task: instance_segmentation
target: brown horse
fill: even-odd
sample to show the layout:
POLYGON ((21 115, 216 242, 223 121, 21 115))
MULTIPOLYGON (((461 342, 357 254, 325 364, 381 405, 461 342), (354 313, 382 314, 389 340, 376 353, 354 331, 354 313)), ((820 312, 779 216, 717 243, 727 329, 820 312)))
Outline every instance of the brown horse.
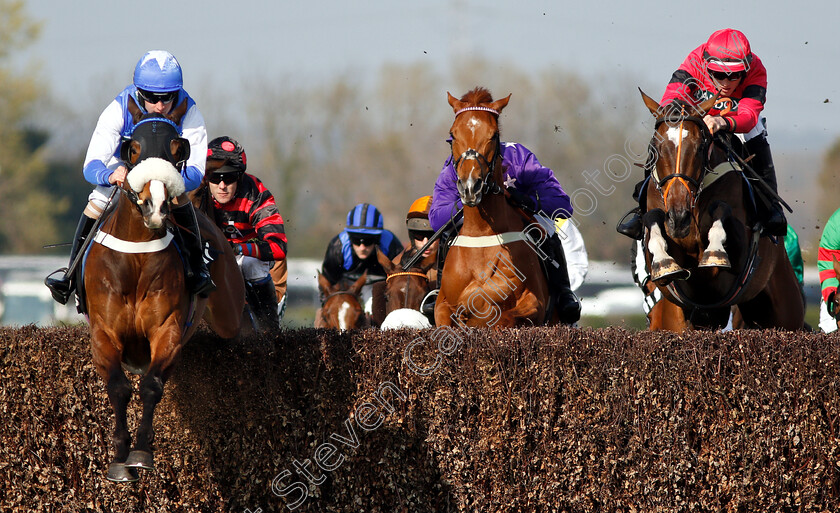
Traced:
MULTIPOLYGON (((93 361, 98 373, 105 380, 109 399, 115 414, 115 457, 108 470, 107 478, 118 483, 138 480, 136 469, 153 469, 153 415, 183 345, 192 336, 209 300, 190 296, 185 287, 183 264, 171 232, 166 229, 171 204, 186 200, 183 180, 175 164, 186 160, 190 143, 179 136, 177 125, 163 117, 151 116, 138 123, 129 142, 124 143, 124 160, 130 169, 126 183, 120 184, 116 205, 110 213, 105 213, 101 229, 94 235, 85 264, 84 281, 86 305, 89 316, 93 361), (129 450, 131 439, 127 425, 127 406, 132 394, 132 386, 122 369, 141 375, 139 394, 143 403, 143 412, 133 449, 129 450)), ((220 306, 208 319, 213 329, 223 337, 234 337, 238 331, 238 312, 244 300, 233 296, 220 287, 210 301, 220 306)), ((220 274, 217 261, 214 276, 223 287, 229 285, 220 274)))
POLYGON ((442 274, 441 288, 435 307, 435 325, 448 326, 455 322, 469 326, 502 327, 543 324, 550 298, 548 286, 539 257, 524 235, 525 223, 520 212, 509 204, 504 193, 501 147, 498 118, 511 96, 494 101, 486 88, 475 88, 458 100, 448 93, 449 103, 455 113, 455 118, 450 130, 453 165, 458 177, 458 188, 463 206, 463 227, 447 255, 442 274))
POLYGON ((402 327, 412 327, 421 328, 430 326, 430 322, 420 310, 423 302, 427 297, 432 288, 430 281, 430 270, 436 263, 437 255, 431 254, 413 265, 410 269, 404 270, 402 265, 417 251, 411 248, 397 255, 393 260, 389 260, 383 252, 377 248, 377 260, 386 272, 387 276, 384 292, 385 311, 386 317, 381 325, 382 329, 392 329, 402 327))
POLYGON ((642 92, 643 101, 656 119, 656 128, 651 143, 648 164, 651 175, 646 194, 647 210, 643 217, 645 228, 645 254, 652 278, 665 298, 683 308, 686 315, 692 313, 695 327, 719 328, 726 325, 732 305, 737 305, 747 327, 798 329, 804 326, 804 310, 795 276, 782 243, 769 237, 763 237, 755 224, 747 199, 749 195, 743 177, 728 163, 726 153, 718 146, 706 127, 702 117, 715 105, 716 97, 696 106, 680 103, 661 106, 642 92))
POLYGON ((316 327, 340 329, 342 331, 359 328, 367 327, 368 323, 361 301, 361 291, 367 280, 367 271, 361 277, 348 287, 346 282, 340 281, 334 285, 322 274, 318 274, 318 284, 324 301, 319 311, 319 316, 316 320, 316 327))

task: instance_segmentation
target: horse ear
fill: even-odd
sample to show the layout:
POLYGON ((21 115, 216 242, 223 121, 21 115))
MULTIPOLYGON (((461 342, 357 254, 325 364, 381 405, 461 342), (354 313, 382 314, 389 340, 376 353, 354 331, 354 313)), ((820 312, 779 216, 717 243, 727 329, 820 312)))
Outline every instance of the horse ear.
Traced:
POLYGON ((367 271, 365 271, 356 282, 352 285, 351 289, 354 294, 359 295, 363 287, 366 283, 367 279, 367 271))
POLYGON ((175 160, 175 162, 185 162, 189 159, 191 148, 189 141, 186 138, 180 137, 179 138, 175 138, 170 141, 170 153, 175 160))
POLYGON ((383 268, 387 274, 391 274, 394 270, 396 266, 381 250, 377 244, 376 248, 377 260, 383 268))
POLYGON ((498 100, 490 104, 490 108, 497 111, 497 112, 501 112, 506 106, 511 98, 512 94, 510 94, 506 97, 498 100))
POLYGON ((454 112, 458 111, 466 105, 466 103, 459 100, 453 96, 447 91, 448 101, 454 112))
POLYGON ((654 116, 658 117, 660 106, 657 102, 647 95, 639 88, 641 94, 644 102, 647 107, 654 116))
POLYGON ((127 102, 127 106, 129 113, 130 113, 135 124, 142 118, 143 114, 134 97, 130 96, 131 101, 127 102))
POLYGON ((170 120, 174 122, 176 125, 180 126, 182 118, 186 114, 187 110, 187 102, 186 97, 182 102, 167 115, 165 117, 170 120))
POLYGON ((713 108, 716 103, 718 99, 718 93, 712 98, 706 100, 698 105, 697 105, 696 109, 698 110, 698 117, 702 117, 713 108))
POLYGON ((317 279, 319 288, 324 294, 327 294, 330 289, 332 285, 326 277, 319 270, 317 279))

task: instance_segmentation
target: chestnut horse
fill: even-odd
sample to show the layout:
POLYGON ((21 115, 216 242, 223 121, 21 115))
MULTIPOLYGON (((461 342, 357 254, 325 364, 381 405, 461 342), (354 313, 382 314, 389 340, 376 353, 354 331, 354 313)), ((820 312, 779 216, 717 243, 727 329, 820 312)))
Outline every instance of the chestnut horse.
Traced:
POLYGON ((686 316, 692 314, 695 327, 721 328, 727 324, 731 306, 737 305, 747 327, 801 329, 804 324, 804 310, 797 281, 781 240, 761 236, 748 203, 750 195, 741 172, 728 163, 727 154, 715 143, 702 118, 716 104, 716 97, 697 106, 676 102, 663 107, 642 92, 644 103, 656 118, 656 127, 650 146, 648 165, 651 172, 646 194, 647 210, 643 217, 645 228, 644 248, 651 277, 665 298, 683 308, 686 316))
POLYGON ((403 327, 418 328, 424 328, 432 326, 429 320, 420 310, 431 289, 429 271, 436 264, 437 254, 431 254, 413 265, 410 269, 404 269, 403 264, 415 254, 416 250, 411 248, 401 253, 391 260, 377 247, 377 260, 386 272, 387 276, 384 292, 385 312, 386 316, 381 325, 381 329, 394 329, 403 327))
POLYGON ((315 327, 338 329, 342 331, 359 328, 367 327, 368 323, 361 301, 361 291, 367 280, 367 271, 360 278, 350 285, 341 280, 333 286, 323 274, 318 274, 318 285, 324 300, 319 312, 320 318, 316 319, 315 327))
POLYGON ((505 327, 544 324, 550 299, 548 284, 538 255, 525 235, 526 224, 520 212, 509 204, 505 194, 498 118, 511 96, 494 101, 486 88, 475 88, 459 100, 447 93, 455 118, 450 130, 453 166, 458 177, 457 184, 463 206, 463 225, 446 258, 442 272, 441 289, 435 305, 435 325, 448 327, 454 322, 468 326, 501 328, 505 327))
MULTIPOLYGON (((119 184, 116 206, 105 213, 101 228, 93 237, 85 262, 84 283, 86 305, 89 318, 93 361, 99 375, 105 380, 108 396, 115 414, 115 456, 107 472, 107 479, 117 482, 129 482, 138 480, 137 469, 153 469, 153 415, 183 345, 195 331, 199 320, 205 312, 208 300, 191 296, 186 292, 182 259, 166 226, 171 204, 187 200, 182 177, 175 165, 186 161, 189 153, 189 142, 180 136, 175 122, 157 115, 146 115, 137 124, 130 140, 124 142, 121 154, 130 171, 124 184, 119 184), (129 450, 131 439, 127 425, 127 406, 132 394, 132 386, 122 369, 141 375, 139 394, 143 403, 143 412, 133 448, 129 450)), ((210 302, 218 307, 208 317, 211 327, 221 336, 229 338, 238 334, 240 310, 244 303, 244 287, 240 298, 235 286, 223 281, 218 259, 211 268, 216 283, 233 287, 233 293, 222 288, 212 293, 210 302)), ((215 244, 227 244, 219 231, 215 244)), ((232 261, 232 251, 222 255, 232 261)))

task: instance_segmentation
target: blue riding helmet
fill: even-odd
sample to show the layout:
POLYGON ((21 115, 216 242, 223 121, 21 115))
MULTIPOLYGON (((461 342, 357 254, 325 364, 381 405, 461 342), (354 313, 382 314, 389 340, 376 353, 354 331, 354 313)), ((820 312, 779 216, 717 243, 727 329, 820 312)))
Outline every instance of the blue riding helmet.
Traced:
POLYGON ((155 50, 146 53, 136 64, 133 80, 134 84, 137 88, 152 92, 162 93, 180 90, 183 85, 182 71, 180 65, 174 56, 167 51, 155 50))
POLYGON ((367 203, 362 203, 355 206, 347 215, 346 232, 353 233, 375 235, 381 235, 383 230, 384 222, 382 215, 376 207, 367 203))

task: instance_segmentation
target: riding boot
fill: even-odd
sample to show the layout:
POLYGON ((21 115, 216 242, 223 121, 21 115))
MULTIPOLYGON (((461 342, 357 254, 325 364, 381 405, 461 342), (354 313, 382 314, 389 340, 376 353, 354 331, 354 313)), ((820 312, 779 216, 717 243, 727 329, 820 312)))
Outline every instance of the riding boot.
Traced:
POLYGON ((633 208, 622 217, 616 227, 617 232, 627 236, 635 240, 641 240, 643 233, 643 226, 641 218, 642 208, 641 195, 642 187, 646 180, 642 180, 635 185, 633 197, 640 205, 633 208), (624 220, 632 215, 629 219, 624 220))
MULTIPOLYGON (((754 156, 749 164, 761 179, 771 188, 774 193, 778 192, 776 175, 769 144, 765 136, 760 135, 746 142, 745 146, 748 153, 754 156)), ((787 232, 787 222, 780 203, 776 198, 771 198, 759 193, 758 211, 763 225, 768 234, 781 237, 785 236, 787 232)))
POLYGON ((547 272, 550 290, 557 295, 556 305, 558 309, 560 321, 565 324, 574 324, 580 319, 581 311, 581 303, 570 287, 570 282, 564 250, 561 241, 557 235, 552 235, 543 246, 543 250, 551 257, 546 263, 547 272))
POLYGON ((203 258, 202 244, 198 224, 192 203, 188 202, 171 210, 182 242, 182 250, 185 254, 185 275, 187 286, 191 293, 206 298, 208 294, 216 289, 203 258))
POLYGON ((71 248, 70 262, 67 268, 62 268, 55 271, 46 277, 45 284, 51 292, 53 298, 62 305, 66 304, 75 289, 75 281, 73 276, 67 274, 69 268, 73 263, 96 221, 83 213, 79 220, 74 236, 71 248), (62 273, 61 278, 53 278, 52 274, 62 273))
POLYGON ((247 298, 250 307, 257 319, 261 330, 274 329, 278 329, 279 325, 278 306, 274 284, 270 276, 256 281, 246 281, 248 292, 247 298))

